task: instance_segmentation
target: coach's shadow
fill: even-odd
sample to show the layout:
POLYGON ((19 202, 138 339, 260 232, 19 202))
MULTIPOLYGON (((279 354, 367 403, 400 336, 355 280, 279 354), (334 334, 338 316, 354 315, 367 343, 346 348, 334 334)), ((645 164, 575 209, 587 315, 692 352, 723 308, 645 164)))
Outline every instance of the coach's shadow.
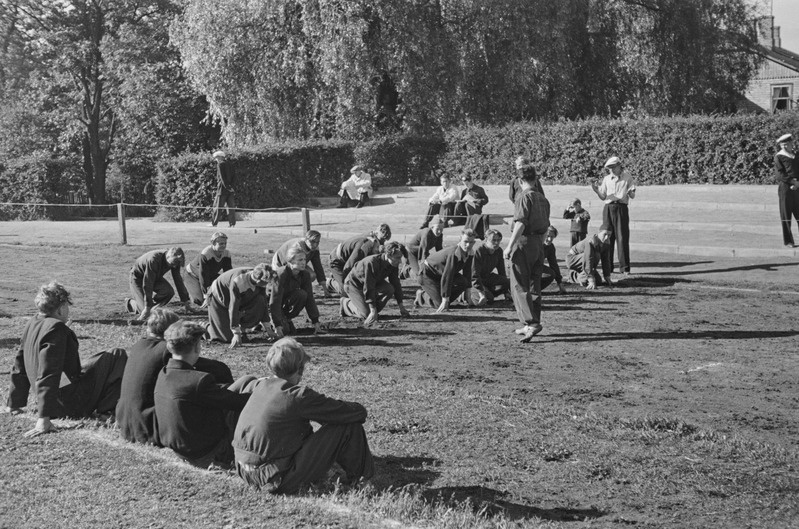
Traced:
POLYGON ((674 268, 714 263, 716 261, 672 261, 670 262, 641 262, 643 263, 635 262, 635 268, 674 268))
POLYGON ((624 332, 612 332, 584 334, 548 334, 535 342, 572 342, 576 343, 583 342, 633 340, 701 340, 714 339, 741 340, 752 339, 785 338, 799 335, 799 331, 728 331, 724 330, 714 331, 678 331, 624 332))
POLYGON ((14 348, 19 346, 21 342, 21 338, 0 338, 0 348, 14 348))
POLYGON ((728 272, 760 270, 773 272, 778 270, 781 267, 794 267, 799 266, 799 262, 787 262, 785 263, 769 263, 723 268, 708 269, 693 271, 665 272, 652 272, 651 275, 697 275, 728 272))
POLYGON ((490 516, 503 515, 509 519, 518 521, 536 518, 552 521, 563 522, 575 522, 599 518, 608 514, 596 508, 579 509, 571 508, 557 508, 545 509, 511 502, 506 499, 507 493, 480 486, 463 486, 461 487, 446 487, 429 489, 422 494, 430 503, 456 507, 467 502, 471 504, 475 512, 483 511, 490 516))

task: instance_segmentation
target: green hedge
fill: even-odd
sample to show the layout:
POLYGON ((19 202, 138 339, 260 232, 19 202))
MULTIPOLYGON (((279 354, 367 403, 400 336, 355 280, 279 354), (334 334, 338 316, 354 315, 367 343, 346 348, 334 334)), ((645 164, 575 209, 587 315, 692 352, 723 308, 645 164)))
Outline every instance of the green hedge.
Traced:
POLYGON ((405 136, 387 136, 355 146, 354 155, 357 162, 364 165, 373 177, 373 183, 374 187, 387 186, 400 186, 410 184, 437 184, 437 178, 430 174, 440 167, 442 157, 446 154, 447 145, 443 136, 439 137, 423 137, 409 135, 405 136))
MULTIPOLYGON (((335 194, 342 180, 354 163, 351 144, 346 142, 326 141, 327 142, 282 144, 229 153, 229 161, 233 164, 237 178, 235 199, 238 207, 248 209, 295 206, 306 203, 309 197, 335 194)), ((210 219, 212 205, 217 186, 216 175, 216 163, 208 153, 200 154, 186 154, 163 160, 158 166, 158 180, 156 188, 156 199, 160 207, 159 218, 180 221, 189 220, 210 219), (192 207, 192 209, 171 209, 167 205, 192 207)))
MULTIPOLYGON (((81 161, 77 158, 64 158, 56 159, 44 154, 38 154, 10 160, 0 165, 0 202, 67 204, 73 197, 85 195, 85 186, 81 161)), ((0 206, 0 220, 22 220, 45 219, 60 220, 88 215, 89 207, 8 206, 0 206)))
POLYGON ((513 161, 520 153, 530 156, 547 184, 584 184, 601 176, 604 162, 610 156, 620 156, 639 184, 773 184, 773 155, 776 150, 775 139, 786 132, 799 131, 799 113, 787 112, 775 115, 699 116, 610 121, 598 119, 552 123, 519 123, 500 128, 463 128, 450 131, 446 134, 447 151, 441 162, 446 170, 471 174, 474 179, 486 183, 505 183, 513 174, 513 161))

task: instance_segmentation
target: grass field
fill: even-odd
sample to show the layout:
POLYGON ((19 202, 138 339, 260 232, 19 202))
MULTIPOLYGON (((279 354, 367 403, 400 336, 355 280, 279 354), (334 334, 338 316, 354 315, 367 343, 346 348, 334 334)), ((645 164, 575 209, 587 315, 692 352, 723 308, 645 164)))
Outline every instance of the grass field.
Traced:
MULTIPOLYGON (((799 358, 796 351, 798 297, 794 262, 721 262, 693 260, 652 254, 634 256, 640 274, 611 290, 586 291, 570 284, 568 295, 545 293, 544 332, 530 345, 519 344, 512 332, 516 324, 512 305, 505 303, 482 309, 457 308, 444 316, 416 308, 411 319, 401 320, 392 302, 377 327, 361 328, 353 321, 339 322, 329 335, 314 337, 299 319, 300 339, 313 357, 304 382, 328 395, 363 402, 371 413, 366 425, 378 473, 366 489, 345 492, 328 485, 295 497, 275 497, 249 490, 233 475, 192 470, 167 451, 121 443, 111 424, 60 421, 62 432, 30 440, 20 435, 33 425, 34 415, 0 415, 0 527, 733 527, 796 527, 799 523, 799 358)), ((150 246, 123 247, 96 243, 74 244, 66 233, 62 245, 0 245, 0 257, 7 270, 0 282, 0 392, 7 394, 9 368, 38 285, 56 277, 73 292, 72 327, 80 338, 82 354, 133 343, 142 333, 122 312, 130 263, 150 246)), ((264 374, 265 340, 258 336, 239 350, 209 344, 204 354, 228 362, 235 375, 264 374)), ((264 247, 276 247, 281 237, 231 238, 234 266, 257 263, 264 247)), ((320 300, 323 321, 337 321, 338 301, 320 300)), ((190 257, 205 245, 203 239, 180 241, 190 257)), ((412 299, 414 285, 406 284, 406 298, 412 299)))

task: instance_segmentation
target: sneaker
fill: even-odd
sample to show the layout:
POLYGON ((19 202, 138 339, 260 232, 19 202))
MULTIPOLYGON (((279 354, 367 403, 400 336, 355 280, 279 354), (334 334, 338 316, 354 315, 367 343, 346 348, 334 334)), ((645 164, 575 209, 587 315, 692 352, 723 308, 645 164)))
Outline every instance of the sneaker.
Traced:
POLYGON ((416 307, 422 307, 423 303, 422 298, 423 294, 423 290, 419 288, 416 292, 415 296, 414 305, 416 307))
POLYGON ((345 307, 346 299, 346 298, 340 298, 340 307, 339 314, 340 318, 342 318, 346 317, 345 307))
POLYGON ((125 298, 125 304, 127 312, 132 314, 136 314, 137 312, 132 298, 125 298))
POLYGON ((325 283, 325 287, 328 293, 331 294, 337 294, 337 293, 334 287, 333 288, 332 278, 327 278, 325 283))

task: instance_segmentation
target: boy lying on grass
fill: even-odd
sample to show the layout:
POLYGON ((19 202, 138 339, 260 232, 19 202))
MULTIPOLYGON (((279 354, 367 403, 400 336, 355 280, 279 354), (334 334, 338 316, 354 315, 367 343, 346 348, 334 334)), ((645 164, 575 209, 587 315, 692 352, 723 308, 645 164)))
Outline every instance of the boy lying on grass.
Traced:
POLYGON ((244 481, 253 487, 275 493, 291 493, 323 477, 334 463, 338 463, 346 474, 348 483, 370 478, 374 472, 373 461, 362 424, 367 416, 367 411, 361 404, 329 398, 307 387, 299 385, 309 358, 301 344, 292 338, 282 338, 270 348, 266 360, 269 368, 277 378, 260 379, 256 382, 252 395, 242 411, 233 438, 237 473, 244 481), (315 433, 312 428, 311 420, 322 425, 315 433))

